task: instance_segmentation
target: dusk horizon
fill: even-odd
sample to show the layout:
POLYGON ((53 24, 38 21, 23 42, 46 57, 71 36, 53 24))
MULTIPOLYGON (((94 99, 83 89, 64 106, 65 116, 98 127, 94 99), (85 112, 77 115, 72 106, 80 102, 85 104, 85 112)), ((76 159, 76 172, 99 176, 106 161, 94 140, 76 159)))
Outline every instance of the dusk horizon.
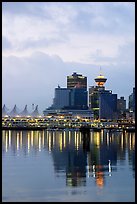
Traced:
POLYGON ((135 197, 135 81, 135 2, 2 2, 2 202, 135 202, 135 197))
POLYGON ((54 91, 58 84, 62 87, 66 87, 66 77, 74 72, 87 76, 88 80, 88 86, 95 86, 94 78, 99 75, 101 66, 103 74, 107 78, 106 89, 110 89, 113 93, 118 94, 118 98, 124 96, 128 108, 128 97, 132 92, 135 85, 135 30, 134 26, 135 20, 135 11, 133 2, 113 3, 115 2, 102 2, 98 3, 88 2, 71 2, 60 2, 56 3, 52 2, 47 3, 15 2, 3 2, 2 5, 2 60, 2 105, 6 105, 11 111, 16 103, 19 110, 23 110, 26 104, 31 111, 32 104, 38 105, 40 113, 52 104, 54 96, 54 91))

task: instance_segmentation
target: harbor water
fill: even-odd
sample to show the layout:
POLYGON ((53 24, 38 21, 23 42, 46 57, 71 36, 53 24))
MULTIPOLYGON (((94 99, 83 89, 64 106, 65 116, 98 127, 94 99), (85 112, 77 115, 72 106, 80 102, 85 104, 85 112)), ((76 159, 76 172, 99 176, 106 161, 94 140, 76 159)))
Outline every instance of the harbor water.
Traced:
POLYGON ((2 133, 2 202, 60 202, 117 202, 135 202, 135 132, 123 132, 116 131, 112 132, 104 131, 97 132, 91 131, 86 133, 82 133, 77 130, 59 130, 27 131, 3 130, 2 133))

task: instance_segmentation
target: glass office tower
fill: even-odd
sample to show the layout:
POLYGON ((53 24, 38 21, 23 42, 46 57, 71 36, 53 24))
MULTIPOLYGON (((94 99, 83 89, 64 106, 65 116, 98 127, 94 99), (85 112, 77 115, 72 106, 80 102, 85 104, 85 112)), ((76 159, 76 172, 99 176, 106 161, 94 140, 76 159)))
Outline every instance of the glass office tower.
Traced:
POLYGON ((71 76, 67 76, 67 88, 86 88, 87 91, 87 77, 85 76, 80 75, 82 74, 77 74, 75 71, 71 76))

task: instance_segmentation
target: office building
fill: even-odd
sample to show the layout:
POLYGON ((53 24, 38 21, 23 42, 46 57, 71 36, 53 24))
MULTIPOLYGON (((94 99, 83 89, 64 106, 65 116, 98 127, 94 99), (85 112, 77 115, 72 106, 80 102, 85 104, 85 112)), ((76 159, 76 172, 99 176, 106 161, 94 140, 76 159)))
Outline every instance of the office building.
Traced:
POLYGON ((129 104, 128 105, 129 111, 131 111, 135 112, 135 88, 134 86, 133 91, 129 97, 129 104))
POLYGON ((87 90, 84 88, 75 88, 71 89, 65 88, 60 88, 58 85, 58 88, 55 88, 55 97, 54 97, 52 106, 47 109, 75 109, 77 110, 88 109, 87 102, 87 90))
POLYGON ((87 90, 87 77, 85 76, 80 75, 82 74, 77 74, 75 71, 71 76, 67 76, 67 88, 70 88, 68 89, 73 88, 86 88, 87 90))
POLYGON ((125 119, 126 117, 126 99, 125 101, 124 97, 120 97, 120 99, 117 99, 117 110, 118 118, 121 119, 125 119))
POLYGON ((87 82, 87 77, 74 73, 73 72, 72 78, 73 76, 73 80, 68 80, 72 77, 67 77, 67 88, 61 88, 59 85, 58 88, 55 88, 55 95, 53 100, 53 104, 45 110, 43 111, 44 115, 54 114, 52 115, 61 114, 67 115, 68 114, 74 116, 78 115, 89 118, 93 118, 93 113, 88 107, 88 101, 87 82))
POLYGON ((107 79, 102 75, 100 74, 99 76, 95 78, 95 83, 96 81, 97 86, 91 86, 89 89, 89 108, 93 111, 94 115, 94 119, 113 119, 117 117, 117 94, 112 94, 112 91, 110 90, 105 90, 105 86, 104 85, 107 79))
POLYGON ((126 99, 125 101, 124 97, 120 97, 120 99, 117 99, 117 110, 118 112, 122 112, 126 111, 126 99))
POLYGON ((62 108, 70 106, 70 89, 65 88, 61 88, 59 85, 58 88, 55 88, 55 96, 53 100, 52 110, 53 109, 62 109, 62 108))
POLYGON ((81 110, 84 109, 88 109, 87 102, 88 98, 87 91, 85 88, 72 88, 74 89, 70 89, 70 94, 71 92, 70 99, 70 109, 77 109, 81 110))

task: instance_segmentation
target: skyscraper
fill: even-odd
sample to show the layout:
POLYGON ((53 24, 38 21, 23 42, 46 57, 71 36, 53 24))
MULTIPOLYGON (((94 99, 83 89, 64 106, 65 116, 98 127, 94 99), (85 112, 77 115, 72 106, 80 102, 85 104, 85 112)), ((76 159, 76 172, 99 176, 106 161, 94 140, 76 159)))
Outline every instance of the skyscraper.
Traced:
POLYGON ((124 97, 120 97, 120 99, 117 99, 117 110, 120 112, 126 111, 126 99, 125 101, 124 97))
POLYGON ((87 77, 85 76, 80 75, 82 74, 77 74, 75 71, 71 76, 67 76, 67 88, 75 88, 73 87, 80 88, 86 88, 87 90, 87 77))
POLYGON ((95 78, 95 83, 96 81, 97 86, 91 86, 89 89, 89 107, 94 113, 94 118, 97 119, 112 119, 117 117, 117 94, 112 94, 112 91, 110 90, 105 90, 105 88, 104 83, 105 83, 107 79, 101 74, 99 76, 95 78))
POLYGON ((134 86, 133 91, 129 97, 129 102, 128 106, 129 110, 135 112, 135 88, 134 86))
POLYGON ((86 88, 74 88, 70 89, 71 93, 70 100, 70 108, 77 109, 88 109, 87 103, 88 97, 86 88))
POLYGON ((70 89, 65 88, 61 88, 59 85, 58 88, 55 88, 55 96, 53 100, 53 103, 52 108, 57 109, 62 109, 62 108, 70 106, 70 89))
POLYGON ((58 86, 58 88, 55 88, 55 97, 54 97, 52 106, 47 109, 75 109, 77 110, 86 109, 88 108, 87 103, 88 98, 87 94, 87 90, 84 88, 72 88, 70 89, 66 88, 62 88, 58 86))
POLYGON ((80 114, 84 113, 86 116, 86 113, 89 117, 89 114, 93 117, 92 111, 88 109, 88 101, 87 82, 87 77, 75 73, 74 72, 72 76, 67 76, 67 88, 61 88, 59 85, 58 88, 55 88, 55 95, 53 100, 53 104, 48 108, 44 111, 43 110, 44 115, 45 115, 51 112, 60 112, 60 113, 64 111, 69 112, 69 111, 74 113, 75 115, 76 113, 80 114))

